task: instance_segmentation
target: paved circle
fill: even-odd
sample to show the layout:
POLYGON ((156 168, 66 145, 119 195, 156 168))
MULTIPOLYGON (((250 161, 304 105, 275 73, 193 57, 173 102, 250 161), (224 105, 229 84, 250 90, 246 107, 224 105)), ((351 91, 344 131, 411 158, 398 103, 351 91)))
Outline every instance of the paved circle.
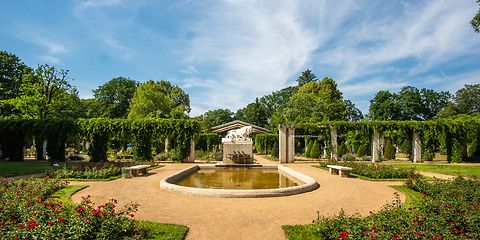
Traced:
MULTIPOLYGON (((342 209, 347 213, 354 213, 367 214, 371 211, 379 211, 384 204, 392 201, 395 189, 388 187, 394 183, 372 182, 351 178, 342 178, 337 175, 330 175, 327 171, 303 164, 290 164, 289 167, 312 177, 320 184, 320 188, 310 192, 290 196, 266 198, 218 198, 188 195, 181 193, 164 190, 159 187, 159 183, 163 178, 188 167, 193 164, 170 164, 154 170, 149 175, 130 179, 120 179, 108 182, 75 182, 71 184, 85 184, 91 186, 75 194, 72 198, 75 202, 79 202, 82 196, 91 195, 94 202, 100 204, 113 197, 123 204, 130 202, 137 202, 141 205, 135 219, 148 220, 166 223, 182 224, 191 228, 186 239, 286 239, 280 226, 295 224, 308 224, 317 217, 317 210, 322 215, 336 215, 342 209)), ((403 201, 405 196, 401 195, 403 201)))

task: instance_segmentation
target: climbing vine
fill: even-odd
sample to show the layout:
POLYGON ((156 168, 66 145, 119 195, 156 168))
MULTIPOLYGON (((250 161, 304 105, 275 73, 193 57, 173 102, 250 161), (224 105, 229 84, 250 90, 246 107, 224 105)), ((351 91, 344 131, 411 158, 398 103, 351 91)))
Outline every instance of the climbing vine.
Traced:
MULTIPOLYGON (((1 148, 5 158, 12 160, 23 160, 23 153, 24 139, 28 136, 47 141, 47 153, 51 160, 56 161, 61 161, 65 159, 65 144, 68 137, 75 136, 81 137, 85 141, 90 142, 89 154, 92 161, 106 161, 107 157, 108 142, 113 139, 131 139, 135 147, 136 158, 143 160, 151 160, 151 142, 153 138, 172 139, 175 143, 176 149, 178 153, 178 158, 183 161, 188 155, 190 145, 190 141, 200 130, 199 124, 196 120, 174 119, 106 119, 98 118, 96 119, 80 119, 76 120, 54 119, 31 120, 19 119, 0 119, 1 148)), ((38 152, 41 148, 37 147, 38 152)))

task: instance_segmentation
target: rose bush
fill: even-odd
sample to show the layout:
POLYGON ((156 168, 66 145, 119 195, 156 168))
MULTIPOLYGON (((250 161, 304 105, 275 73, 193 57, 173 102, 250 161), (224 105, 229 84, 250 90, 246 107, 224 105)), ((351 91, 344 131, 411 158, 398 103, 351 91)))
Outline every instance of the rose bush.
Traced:
MULTIPOLYGON (((480 239, 480 180, 459 178, 452 181, 445 181, 437 180, 433 182, 428 182, 413 176, 405 182, 408 187, 423 194, 423 198, 412 207, 403 207, 398 195, 393 203, 387 205, 379 212, 366 217, 356 215, 348 216, 343 213, 334 217, 319 217, 313 225, 314 233, 318 239, 390 239, 394 240, 407 239, 480 239)), ((290 227, 286 227, 287 236, 290 227)))
POLYGON ((88 196, 73 208, 64 206, 51 194, 67 185, 66 181, 47 178, 33 178, 31 179, 9 180, 1 179, 0 192, 0 233, 1 239, 121 239, 125 237, 133 237, 138 235, 133 216, 137 210, 138 204, 129 204, 119 209, 115 200, 111 200, 105 204, 96 206, 92 202, 88 196))

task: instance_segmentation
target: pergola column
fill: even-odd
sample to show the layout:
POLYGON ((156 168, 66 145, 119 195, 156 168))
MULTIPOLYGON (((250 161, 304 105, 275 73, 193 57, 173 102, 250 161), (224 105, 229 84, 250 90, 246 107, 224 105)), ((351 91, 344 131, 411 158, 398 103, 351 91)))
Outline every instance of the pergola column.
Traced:
POLYGON ((188 158, 188 162, 193 163, 195 160, 195 143, 193 139, 191 139, 190 142, 190 153, 188 158))
POLYGON ((290 163, 294 163, 295 161, 295 129, 293 126, 289 126, 288 128, 287 126, 287 133, 288 155, 287 162, 290 163))
POLYGON ((413 161, 414 163, 421 162, 422 158, 421 154, 422 150, 420 135, 415 131, 413 133, 412 147, 413 155, 413 161))
POLYGON ((278 129, 279 131, 279 162, 282 163, 288 163, 288 152, 287 133, 287 127, 283 125, 279 125, 278 129))
POLYGON ((332 150, 331 153, 331 159, 338 161, 338 148, 337 133, 337 129, 331 126, 330 125, 331 139, 332 150))
POLYGON ((378 130, 376 129, 375 128, 373 133, 372 140, 372 154, 371 161, 374 163, 380 160, 380 134, 378 130))

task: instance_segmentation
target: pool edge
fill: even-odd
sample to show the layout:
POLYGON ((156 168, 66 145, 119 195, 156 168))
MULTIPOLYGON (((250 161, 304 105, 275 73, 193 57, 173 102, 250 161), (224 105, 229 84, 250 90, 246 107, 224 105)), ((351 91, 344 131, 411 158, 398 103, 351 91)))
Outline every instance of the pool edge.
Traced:
POLYGON ((311 177, 292 169, 282 165, 274 166, 276 165, 264 166, 268 168, 277 168, 281 171, 294 177, 305 183, 298 186, 274 189, 239 190, 223 189, 207 189, 203 188, 187 187, 174 184, 175 182, 197 170, 204 168, 217 168, 212 164, 207 164, 205 165, 195 165, 185 169, 166 177, 160 181, 160 188, 162 189, 181 192, 192 195, 226 198, 251 198, 272 197, 276 197, 294 195, 312 191, 321 186, 311 177))

